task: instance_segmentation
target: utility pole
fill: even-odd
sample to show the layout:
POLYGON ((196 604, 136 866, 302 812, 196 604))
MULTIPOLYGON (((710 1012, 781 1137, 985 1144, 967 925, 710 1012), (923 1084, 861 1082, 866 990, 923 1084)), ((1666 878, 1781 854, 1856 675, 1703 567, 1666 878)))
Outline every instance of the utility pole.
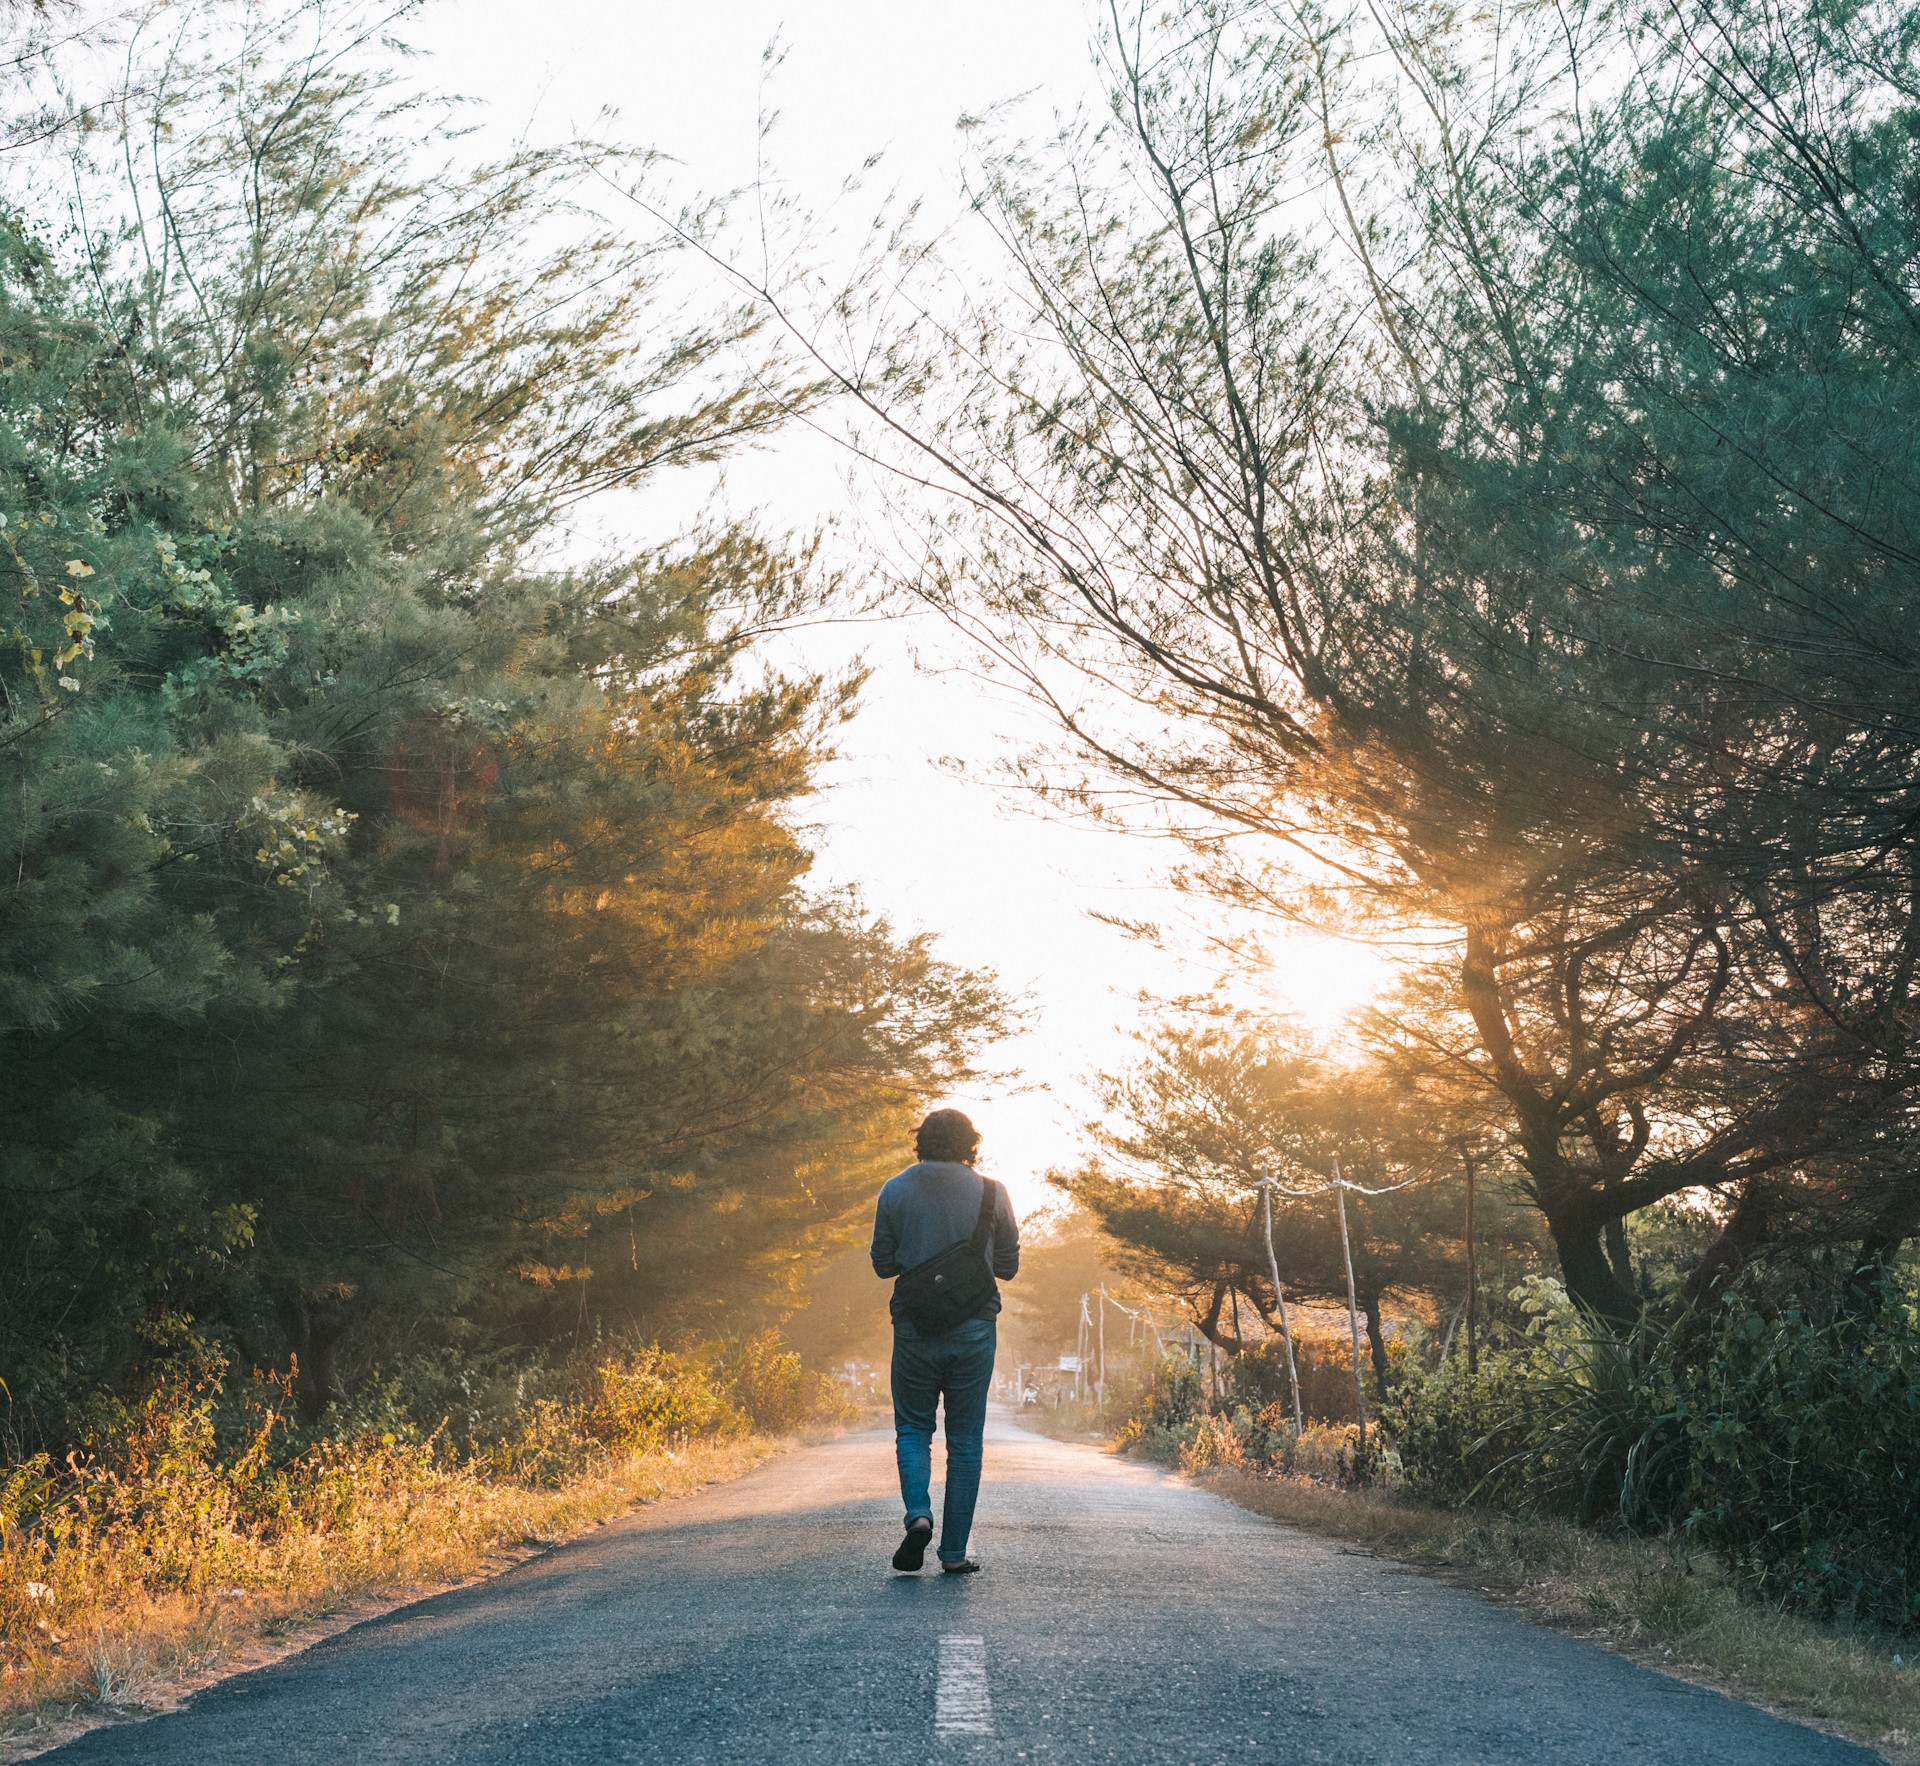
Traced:
POLYGON ((1261 1185, 1264 1239, 1285 1348, 1297 1440, 1304 1432, 1304 1428, 1293 1341, 1273 1243, 1271 1199, 1273 1180, 1267 1179, 1261 1185))
POLYGON ((1099 1286, 1099 1296, 1100 1300, 1098 1338, 1099 1344, 1099 1369, 1096 1390, 1096 1401, 1099 1408, 1103 1411, 1106 1367, 1105 1356, 1105 1318, 1107 1307, 1103 1281, 1099 1286))
POLYGON ((1360 1337, 1356 1290, 1344 1199, 1346 1187, 1336 1155, 1334 1162, 1334 1178, 1337 1212, 1345 1266, 1349 1301, 1349 1313, 1359 1426, 1359 1461, 1357 1469, 1363 1478, 1366 1456, 1367 1412, 1361 1368, 1360 1337))

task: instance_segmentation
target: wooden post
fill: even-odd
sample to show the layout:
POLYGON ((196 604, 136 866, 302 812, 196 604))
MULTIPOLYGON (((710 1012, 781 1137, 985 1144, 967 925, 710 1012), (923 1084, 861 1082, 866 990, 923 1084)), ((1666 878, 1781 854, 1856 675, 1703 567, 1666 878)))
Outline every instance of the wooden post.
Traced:
POLYGON ((1359 1424, 1359 1462, 1356 1471, 1363 1478, 1366 1454, 1367 1414, 1361 1365, 1360 1335, 1356 1289, 1344 1201, 1345 1183, 1336 1157, 1334 1165, 1336 1204, 1348 1287, 1350 1327, 1359 1424))
POLYGON ((1099 1287, 1099 1325, 1098 1329, 1099 1351, 1099 1370, 1096 1388, 1096 1403, 1103 1412, 1106 1368, 1105 1353, 1105 1329, 1106 1299, 1103 1282, 1099 1287))
POLYGON ((1466 1324, 1469 1374, 1471 1380, 1477 1377, 1477 1243, 1475 1213, 1475 1167, 1471 1152, 1463 1147, 1462 1154, 1465 1165, 1466 1189, 1466 1220, 1465 1225, 1468 1283, 1466 1324))
POLYGON ((1304 1434, 1304 1428, 1293 1341, 1273 1243, 1271 1211, 1271 1181, 1262 1185, 1263 1228, 1266 1248, 1286 1354, 1293 1413, 1297 1438, 1304 1434))

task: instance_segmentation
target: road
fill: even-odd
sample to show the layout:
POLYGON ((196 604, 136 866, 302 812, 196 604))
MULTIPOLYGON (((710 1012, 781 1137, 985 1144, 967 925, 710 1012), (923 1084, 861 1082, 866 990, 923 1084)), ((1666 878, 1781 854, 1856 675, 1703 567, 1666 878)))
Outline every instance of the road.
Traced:
POLYGON ((194 1765, 409 1760, 477 1762, 936 1762, 1011 1761, 1448 1763, 1685 1761, 1690 1766, 1868 1762, 1872 1754, 1532 1625, 1463 1591, 1274 1525, 1151 1469, 1040 1438, 995 1415, 975 1546, 985 1571, 966 1579, 890 1572, 899 1516, 888 1437, 870 1432, 781 1455, 742 1480, 637 1514, 486 1583, 420 1602, 345 1632, 273 1667, 220 1684, 174 1715, 98 1730, 45 1759, 194 1765))

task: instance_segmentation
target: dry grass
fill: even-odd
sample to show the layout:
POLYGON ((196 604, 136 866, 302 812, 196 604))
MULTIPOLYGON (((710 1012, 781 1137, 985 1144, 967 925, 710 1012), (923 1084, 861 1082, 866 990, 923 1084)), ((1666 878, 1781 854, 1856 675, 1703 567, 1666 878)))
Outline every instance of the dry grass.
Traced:
POLYGON ((1267 1518, 1364 1547, 1511 1603, 1537 1621, 1595 1640, 1636 1659, 1861 1741, 1895 1762, 1920 1761, 1920 1668, 1910 1661, 1915 1646, 1876 1632, 1822 1625, 1774 1611, 1741 1597, 1713 1560, 1670 1542, 1604 1536, 1568 1523, 1436 1508, 1390 1492, 1344 1491, 1297 1480, 1263 1478, 1234 1469, 1200 1473, 1194 1481, 1267 1518))
POLYGON ((303 1442, 288 1429, 291 1377, 260 1373, 233 1392, 219 1370, 165 1377, 102 1433, 98 1453, 58 1465, 45 1453, 0 1467, 0 1759, 49 1746, 57 1731, 169 1704, 186 1689, 253 1662, 297 1633, 486 1573, 630 1508, 741 1472, 773 1451, 777 1437, 808 1422, 833 1422, 843 1409, 833 1390, 766 1333, 749 1341, 682 1352, 606 1347, 539 1373, 541 1389, 526 1397, 515 1383, 512 1407, 487 1434, 456 1447, 439 1427, 424 1434, 404 1410, 393 1427, 345 1414, 340 1433, 303 1442))
MULTIPOLYGON (((762 1435, 738 1434, 639 1451, 548 1489, 489 1479, 469 1469, 397 1460, 386 1478, 364 1461, 324 1515, 312 1506, 268 1536, 234 1530, 218 1542, 216 1578, 198 1577, 182 1587, 69 1551, 61 1588, 31 1577, 25 1609, 38 1616, 0 1632, 0 1760, 16 1760, 54 1744, 94 1720, 161 1708, 271 1643, 296 1642, 330 1617, 378 1596, 410 1598, 484 1574, 638 1506, 743 1473, 779 1444, 762 1435)), ((0 1562, 0 1577, 20 1566, 0 1562)))

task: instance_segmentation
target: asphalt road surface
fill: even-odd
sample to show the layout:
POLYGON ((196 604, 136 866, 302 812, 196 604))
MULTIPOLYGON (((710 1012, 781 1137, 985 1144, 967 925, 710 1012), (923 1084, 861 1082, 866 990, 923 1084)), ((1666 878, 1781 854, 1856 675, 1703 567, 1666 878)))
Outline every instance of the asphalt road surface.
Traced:
POLYGON ((286 1766, 309 1761, 973 1762, 1018 1761, 1446 1763, 1678 1761, 1694 1766, 1869 1762, 1869 1753, 1545 1630, 1466 1592, 1274 1525, 1146 1468, 1040 1438, 994 1415, 974 1548, 986 1569, 966 1578, 892 1573, 899 1515, 888 1436, 868 1433, 781 1455, 740 1481, 635 1515, 484 1584, 420 1602, 202 1694, 180 1713, 96 1731, 46 1759, 286 1766))

